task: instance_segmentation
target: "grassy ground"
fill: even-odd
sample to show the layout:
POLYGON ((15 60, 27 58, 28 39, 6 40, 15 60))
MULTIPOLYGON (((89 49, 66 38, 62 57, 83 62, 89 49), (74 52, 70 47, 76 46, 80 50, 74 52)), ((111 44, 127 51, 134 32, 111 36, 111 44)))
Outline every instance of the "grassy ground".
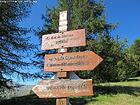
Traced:
POLYGON ((138 78, 132 78, 128 80, 130 81, 122 82, 114 82, 101 84, 96 86, 95 88, 96 92, 95 90, 95 95, 97 95, 97 97, 93 98, 94 100, 87 103, 86 105, 140 105, 140 77, 136 77, 138 78))
MULTIPOLYGON (((136 78, 135 78, 128 80, 130 81, 124 82, 119 82, 109 83, 99 84, 95 86, 94 87, 94 96, 92 97, 82 97, 70 98, 70 103, 73 105, 140 105, 140 77, 136 78)), ((0 102, 0 105, 55 105, 55 100, 53 99, 40 99, 35 95, 28 95, 30 96, 16 97, 8 100, 4 100, 0 102)))
POLYGON ((136 87, 140 87, 140 77, 136 77, 134 78, 130 78, 128 81, 124 82, 115 82, 107 83, 99 84, 103 86, 109 85, 107 86, 129 86, 136 87))
POLYGON ((130 95, 126 94, 117 94, 115 95, 99 95, 96 99, 96 101, 92 101, 85 105, 140 105, 140 97, 130 95))

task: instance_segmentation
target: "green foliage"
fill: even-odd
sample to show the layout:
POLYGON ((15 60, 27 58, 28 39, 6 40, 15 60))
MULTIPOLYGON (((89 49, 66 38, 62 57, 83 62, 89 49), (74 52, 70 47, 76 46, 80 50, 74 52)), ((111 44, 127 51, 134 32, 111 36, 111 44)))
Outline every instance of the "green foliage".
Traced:
POLYGON ((3 87, 7 87, 7 81, 9 85, 11 81, 11 80, 6 78, 12 78, 12 76, 17 76, 17 77, 21 76, 24 80, 25 79, 29 77, 33 77, 36 76, 29 73, 24 72, 25 68, 23 67, 26 67, 31 64, 23 59, 29 56, 30 52, 35 46, 32 44, 31 44, 27 35, 27 33, 31 30, 21 27, 19 24, 23 19, 25 17, 29 14, 29 12, 31 4, 25 3, 16 2, 18 3, 11 2, 7 2, 9 3, 0 3, 0 87, 5 86, 3 87))
POLYGON ((132 44, 130 48, 125 49, 124 54, 124 56, 122 60, 117 63, 117 70, 119 78, 119 80, 125 80, 131 77, 134 77, 139 75, 138 73, 140 70, 140 55, 139 51, 140 47, 140 43, 139 45, 140 41, 138 40, 137 40, 133 43, 135 44, 132 44))
POLYGON ((130 49, 132 53, 133 53, 138 56, 140 56, 140 39, 136 39, 133 45, 132 45, 130 49))
POLYGON ((86 51, 93 51, 99 55, 104 59, 103 61, 94 71, 78 72, 76 73, 82 78, 93 78, 95 82, 117 81, 122 81, 127 80, 127 78, 134 76, 133 71, 128 65, 128 64, 132 67, 134 67, 134 63, 130 63, 133 59, 127 55, 125 51, 127 43, 126 41, 120 41, 119 37, 112 37, 110 33, 112 31, 116 28, 116 24, 107 23, 105 13, 105 6, 104 6, 102 1, 88 0, 58 0, 58 6, 54 8, 50 9, 47 9, 47 13, 44 17, 45 23, 43 27, 38 33, 40 39, 43 34, 48 34, 58 32, 58 28, 59 12, 61 11, 68 10, 69 18, 68 26, 70 31, 71 30, 85 28, 86 30, 86 34, 87 44, 85 47, 69 48, 68 50, 69 52, 86 51))
MULTIPOLYGON (((117 104, 124 105, 139 105, 140 103, 140 82, 139 78, 134 78, 130 80, 132 81, 122 82, 114 82, 99 84, 94 86, 94 92, 95 90, 94 96, 86 97, 71 97, 70 99, 70 103, 73 105, 107 105, 119 105, 117 104)), ((29 96, 16 97, 9 99, 0 101, 0 105, 55 105, 55 99, 43 99, 39 98, 35 95, 27 95, 29 96)))

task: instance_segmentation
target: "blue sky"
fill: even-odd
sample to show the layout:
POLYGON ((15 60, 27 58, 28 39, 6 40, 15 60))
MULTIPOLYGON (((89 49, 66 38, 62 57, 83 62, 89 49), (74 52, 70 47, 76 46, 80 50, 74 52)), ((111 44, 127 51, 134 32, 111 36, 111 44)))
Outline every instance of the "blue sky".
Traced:
MULTIPOLYGON (((106 7, 106 11, 105 12, 108 24, 109 23, 114 23, 118 24, 118 27, 112 32, 113 36, 118 35, 119 35, 122 40, 125 38, 129 39, 128 40, 128 44, 131 45, 136 38, 140 38, 140 0, 104 0, 104 3, 106 7)), ((57 5, 57 0, 37 0, 37 3, 34 3, 34 7, 33 5, 32 10, 30 16, 25 19, 24 20, 21 24, 26 27, 31 27, 35 28, 40 27, 42 26, 44 22, 41 18, 44 13, 45 15, 46 10, 46 6, 50 8, 51 8, 57 5)), ((37 43, 37 39, 33 37, 32 41, 36 43, 37 43)), ((33 36, 32 34, 34 33, 31 33, 32 37, 33 36)))
POLYGON ((121 39, 127 38, 128 40, 128 44, 131 45, 134 41, 134 40, 138 38, 140 39, 140 0, 104 0, 104 1, 106 7, 107 21, 113 23, 117 23, 118 25, 118 26, 114 32, 113 30, 113 34, 115 35, 119 35, 121 39))
MULTIPOLYGON (((112 32, 113 36, 118 35, 121 39, 122 40, 126 38, 128 39, 128 44, 131 45, 134 41, 134 40, 138 38, 140 39, 140 0, 104 0, 104 3, 106 7, 106 11, 105 12, 108 24, 109 23, 114 23, 118 24, 118 27, 112 32)), ((30 27, 36 28, 38 27, 42 27, 42 26, 44 22, 41 17, 42 17, 43 13, 44 15, 46 11, 46 6, 50 8, 51 8, 57 5, 57 0, 37 0, 37 3, 34 3, 34 6, 32 7, 31 14, 25 19, 21 23, 22 26, 25 27, 29 28, 30 27)), ((38 44, 39 43, 37 37, 34 36, 34 33, 30 33, 32 43, 38 44)), ((33 81, 29 81, 25 83, 28 84, 33 84, 37 82, 33 81)), ((39 50, 41 47, 42 46, 39 46, 39 50)), ((34 70, 36 71, 35 68, 34 70)), ((31 72, 33 72, 32 70, 31 72)))

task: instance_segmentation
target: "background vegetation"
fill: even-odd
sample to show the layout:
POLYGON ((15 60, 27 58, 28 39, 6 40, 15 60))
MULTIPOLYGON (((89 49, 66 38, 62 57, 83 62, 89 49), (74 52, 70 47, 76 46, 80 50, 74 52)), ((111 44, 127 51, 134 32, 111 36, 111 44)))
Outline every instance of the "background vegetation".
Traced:
MULTIPOLYGON (((86 97, 71 97, 70 99, 70 103, 73 105, 119 105, 117 104, 124 105, 139 105, 140 103, 140 77, 138 78, 132 78, 128 80, 130 81, 124 82, 116 82, 104 83, 93 86, 94 92, 94 96, 86 97)), ((39 98, 31 92, 33 94, 26 95, 28 96, 14 97, 13 98, 6 100, 2 100, 0 101, 0 105, 55 105, 55 99, 41 99, 39 98)))
MULTIPOLYGON (((140 76, 140 39, 135 40, 135 42, 129 47, 127 44, 127 40, 121 41, 118 36, 112 37, 115 36, 110 33, 117 28, 116 24, 107 22, 105 12, 105 6, 102 1, 90 0, 58 0, 58 6, 50 9, 46 7, 46 15, 42 17, 45 21, 44 26, 40 29, 35 31, 40 39, 40 44, 41 42, 42 35, 47 34, 54 33, 58 32, 58 28, 59 12, 64 10, 68 10, 70 19, 69 22, 69 30, 74 30, 84 28, 86 29, 86 35, 87 45, 84 47, 68 48, 69 52, 86 51, 91 51, 95 52, 103 58, 104 60, 95 70, 83 72, 75 72, 82 78, 93 78, 98 85, 94 86, 95 95, 92 97, 74 97, 69 100, 74 105, 90 105, 94 104, 105 105, 116 105, 120 104, 125 105, 140 105, 140 85, 139 78, 129 79, 132 77, 140 76), (126 82, 117 82, 119 81, 128 81, 126 82), (112 83, 106 83, 110 81, 112 83)), ((56 53, 55 50, 44 51, 36 55, 37 60, 27 62, 24 58, 26 58, 30 55, 31 51, 35 49, 35 46, 31 43, 29 41, 27 34, 30 30, 19 26, 19 22, 28 15, 30 10, 31 4, 17 3, 0 3, 0 91, 4 91, 6 86, 8 88, 12 81, 9 77, 15 77, 24 79, 42 77, 41 74, 31 74, 23 71, 28 67, 31 66, 32 63, 42 69, 43 69, 44 62, 43 55, 50 53, 56 53)), ((37 98, 34 94, 29 94, 28 96, 16 97, 8 100, 4 99, 0 100, 0 105, 23 105, 54 105, 55 101, 54 99, 41 99, 37 98)))
POLYGON ((16 3, 12 2, 13 0, 11 2, 3 3, 1 1, 0 6, 0 88, 2 91, 2 88, 8 88, 13 84, 11 83, 13 78, 23 78, 21 79, 35 78, 39 77, 39 74, 32 74, 28 72, 26 72, 27 68, 32 65, 32 63, 29 58, 29 55, 34 52, 35 46, 32 42, 31 44, 29 36, 27 33, 31 32, 31 30, 29 27, 28 29, 23 27, 21 27, 19 23, 26 17, 29 15, 32 4, 30 3, 26 3, 18 2, 16 3))
MULTIPOLYGON (((139 75, 140 66, 139 62, 140 52, 139 48, 140 40, 136 40, 134 44, 130 47, 128 47, 127 42, 126 40, 122 41, 119 38, 119 36, 113 37, 113 35, 111 35, 111 31, 113 31, 116 27, 116 25, 112 23, 108 23, 106 22, 105 9, 103 2, 99 1, 98 2, 94 0, 58 0, 58 6, 50 9, 46 8, 47 13, 43 18, 45 21, 44 26, 38 31, 37 32, 38 37, 41 39, 43 34, 49 34, 58 32, 58 28, 59 12, 64 10, 68 10, 69 17, 70 19, 68 24, 70 30, 85 28, 86 30, 86 36, 87 44, 85 47, 69 48, 69 52, 86 51, 86 50, 95 52, 99 55, 104 59, 103 61, 94 71, 78 72, 76 73, 82 78, 92 78, 97 82, 119 81, 124 81, 131 77, 136 77, 134 76, 139 75)), ((44 56, 46 54, 51 51, 44 51, 42 55, 44 56)), ((39 67, 43 67, 43 63, 40 60, 41 64, 38 63, 39 67)), ((51 52, 54 53, 54 51, 51 52)))

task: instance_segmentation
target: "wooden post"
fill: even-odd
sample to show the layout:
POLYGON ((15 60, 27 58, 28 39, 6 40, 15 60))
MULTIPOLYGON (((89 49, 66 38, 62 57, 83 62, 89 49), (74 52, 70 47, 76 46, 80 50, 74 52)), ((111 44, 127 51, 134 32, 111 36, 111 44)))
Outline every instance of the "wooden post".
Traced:
MULTIPOLYGON (((62 32, 67 31, 68 25, 68 15, 67 11, 62 11, 61 13, 60 11, 59 18, 59 32, 62 32)), ((66 96, 66 98, 60 98, 56 99, 56 105, 71 105, 69 104, 69 100, 66 96)), ((65 79, 69 78, 69 73, 67 72, 63 72, 63 69, 62 72, 57 72, 57 77, 60 79, 65 79)), ((58 49, 58 53, 61 53, 62 54, 67 52, 67 48, 63 48, 63 45, 61 49, 58 49)))
POLYGON ((93 95, 92 80, 83 80, 81 79, 75 74, 70 73, 70 71, 89 70, 93 70, 103 59, 99 56, 97 55, 93 52, 78 52, 66 53, 68 47, 84 46, 86 45, 85 36, 85 29, 75 30, 71 31, 67 31, 68 25, 68 21, 67 11, 62 11, 64 12, 60 12, 59 23, 59 33, 52 34, 52 37, 50 34, 46 35, 43 35, 42 40, 42 50, 54 49, 58 49, 58 54, 53 54, 45 55, 44 71, 49 72, 57 72, 57 76, 56 74, 54 77, 54 80, 42 80, 38 85, 34 86, 32 90, 41 98, 57 98, 56 101, 56 105, 70 105, 68 97, 73 96, 88 96, 93 95), (78 79, 80 80, 69 80, 69 78, 73 79, 78 79), (55 81, 56 76, 58 77, 55 81), (92 63, 91 61, 92 58, 92 63))
POLYGON ((56 105, 69 105, 69 99, 67 98, 61 98, 56 100, 56 105))
MULTIPOLYGON (((69 99, 67 98, 60 98, 56 99, 56 105, 69 105, 69 99)), ((69 78, 69 73, 67 72, 62 72, 64 71, 60 72, 57 72, 57 77, 60 79, 65 79, 69 78)), ((58 53, 62 53, 62 54, 66 52, 67 52, 67 48, 61 48, 63 49, 59 49, 58 52, 58 53)), ((60 94, 61 94, 61 93, 60 92, 60 94)))
MULTIPOLYGON (((61 13, 60 11, 59 18, 59 32, 62 32, 67 31, 67 26, 68 28, 67 24, 68 26, 68 15, 67 11, 62 11, 61 13)), ((68 73, 66 72, 57 72, 57 77, 60 78, 64 78, 64 79, 68 78, 68 73)), ((58 49, 58 53, 61 53, 62 54, 67 52, 67 48, 63 48, 63 45, 62 48, 58 49)), ((62 69, 62 71, 63 71, 63 70, 62 69)))

